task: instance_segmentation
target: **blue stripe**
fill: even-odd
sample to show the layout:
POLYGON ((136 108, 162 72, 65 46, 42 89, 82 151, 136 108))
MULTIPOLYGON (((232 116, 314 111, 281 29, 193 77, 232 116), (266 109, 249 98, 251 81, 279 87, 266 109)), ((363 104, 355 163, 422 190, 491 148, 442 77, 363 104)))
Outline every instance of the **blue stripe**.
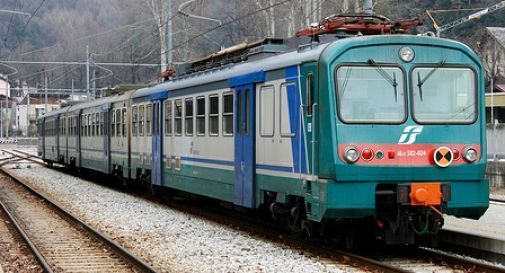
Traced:
POLYGON ((255 168, 259 169, 266 170, 276 171, 292 173, 293 169, 294 168, 289 167, 279 166, 265 165, 259 164, 255 166, 257 167, 255 168))
POLYGON ((237 76, 229 79, 228 84, 229 82, 229 87, 243 86, 244 85, 256 83, 260 83, 265 81, 265 71, 256 71, 258 72, 253 72, 248 74, 237 76))
POLYGON ((287 95, 289 112, 290 122, 290 132, 296 136, 292 138, 291 142, 292 146, 293 167, 295 172, 301 172, 306 173, 306 168, 305 151, 304 147, 300 145, 304 143, 303 129, 298 127, 300 127, 300 108, 301 102, 299 92, 298 78, 299 78, 298 70, 298 66, 292 66, 285 69, 286 81, 294 84, 287 87, 287 95))

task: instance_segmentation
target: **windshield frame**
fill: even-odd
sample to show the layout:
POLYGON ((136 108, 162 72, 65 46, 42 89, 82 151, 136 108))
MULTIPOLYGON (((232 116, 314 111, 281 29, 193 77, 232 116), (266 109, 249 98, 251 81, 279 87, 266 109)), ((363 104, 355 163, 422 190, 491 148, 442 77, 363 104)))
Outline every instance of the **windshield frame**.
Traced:
MULTIPOLYGON (((376 62, 376 64, 374 65, 367 63, 340 63, 334 70, 333 77, 335 92, 334 91, 337 111, 337 115, 340 121, 345 124, 358 124, 366 125, 370 124, 377 125, 393 125, 404 124, 409 117, 408 104, 409 87, 408 82, 408 76, 406 71, 404 67, 398 64, 394 63, 388 63, 376 62), (399 86, 398 91, 398 97, 403 91, 403 119, 398 121, 386 121, 382 120, 372 121, 349 121, 344 119, 341 112, 339 90, 339 85, 337 80, 338 76, 338 70, 342 67, 363 67, 375 69, 388 68, 396 68, 400 70, 402 79, 396 78, 399 86), (400 91, 400 86, 403 88, 400 91)), ((391 92, 394 91, 392 86, 391 92)))
POLYGON ((469 69, 473 73, 474 79, 474 96, 475 100, 474 107, 474 112, 475 114, 473 119, 469 121, 451 121, 447 120, 441 121, 421 121, 416 118, 414 92, 419 92, 415 76, 414 70, 420 68, 436 68, 438 64, 432 63, 430 64, 417 64, 411 67, 409 72, 410 76, 410 84, 409 88, 410 90, 409 94, 411 101, 410 114, 415 123, 422 125, 467 125, 476 123, 479 118, 479 102, 480 104, 479 95, 479 79, 477 71, 474 67, 468 65, 458 64, 445 64, 437 69, 436 73, 443 69, 450 68, 469 69))

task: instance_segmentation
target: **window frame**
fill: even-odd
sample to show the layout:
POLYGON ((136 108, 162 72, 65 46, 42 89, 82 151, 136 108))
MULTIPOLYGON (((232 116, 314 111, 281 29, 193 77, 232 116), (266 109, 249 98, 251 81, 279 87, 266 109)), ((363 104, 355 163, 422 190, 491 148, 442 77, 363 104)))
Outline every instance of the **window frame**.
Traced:
POLYGON ((417 64, 412 66, 409 72, 410 76, 410 87, 409 96, 411 97, 411 101, 410 114, 415 123, 422 125, 470 125, 476 123, 479 118, 479 102, 480 104, 479 95, 479 79, 477 71, 474 67, 467 65, 448 64, 444 64, 441 68, 450 68, 469 69, 473 73, 474 79, 474 97, 475 99, 474 104, 474 108, 475 114, 473 120, 469 121, 455 122, 442 121, 436 122, 431 122, 419 121, 416 117, 415 112, 415 108, 414 91, 416 91, 414 81, 415 79, 414 70, 418 68, 435 68, 438 64, 417 64))
POLYGON ((218 137, 220 134, 219 126, 220 106, 220 97, 218 93, 213 93, 215 94, 210 94, 208 97, 208 118, 209 116, 208 122, 208 126, 209 136, 214 137, 218 137), (212 108, 211 106, 212 98, 217 98, 217 112, 216 114, 212 114, 211 112, 212 108), (211 130, 212 128, 211 124, 211 120, 212 118, 216 118, 217 120, 217 133, 213 133, 211 130))
POLYGON ((131 120, 132 126, 132 136, 135 137, 137 136, 138 111, 138 107, 137 105, 133 105, 132 108, 132 122, 131 120))
POLYGON ((313 115, 313 108, 314 100, 315 88, 314 73, 312 72, 308 72, 310 73, 307 73, 305 81, 306 81, 306 96, 305 94, 306 102, 307 104, 305 108, 306 108, 305 113, 307 117, 312 117, 313 115))
POLYGON ((173 105, 172 100, 166 100, 164 103, 165 112, 164 112, 165 132, 165 136, 172 136, 173 134, 173 105))
POLYGON ((206 126, 207 106, 207 100, 205 96, 197 96, 195 100, 196 101, 195 126, 196 135, 199 136, 205 136, 206 134, 206 126), (199 111, 199 104, 203 99, 203 114, 199 114, 198 109, 199 111), (203 133, 198 129, 200 129, 198 121, 202 119, 203 117, 203 133))
POLYGON ((395 125, 404 124, 408 120, 409 116, 409 100, 408 95, 410 95, 408 90, 409 86, 407 80, 408 82, 408 77, 407 72, 404 67, 398 64, 390 63, 376 63, 382 68, 398 68, 402 73, 404 92, 404 105, 403 109, 404 113, 404 118, 400 121, 393 122, 377 121, 365 121, 367 122, 359 121, 347 121, 343 118, 341 114, 341 110, 339 98, 339 92, 337 78, 337 71, 342 67, 369 67, 373 68, 375 66, 365 63, 341 63, 334 69, 333 76, 333 86, 335 90, 335 96, 337 112, 337 116, 339 120, 344 124, 348 124, 381 125, 395 125))
POLYGON ((221 120, 222 126, 221 130, 224 137, 230 137, 234 135, 234 129, 233 127, 235 122, 234 117, 234 111, 235 113, 234 104, 235 104, 233 91, 227 91, 222 93, 221 97, 222 102, 221 107, 221 120), (224 112, 225 108, 225 96, 231 96, 232 98, 232 106, 231 104, 232 111, 226 113, 224 112), (232 128, 231 133, 229 133, 225 132, 225 117, 229 117, 230 116, 232 117, 231 124, 232 128))
POLYGON ((174 102, 174 135, 177 136, 182 136, 182 135, 184 131, 183 124, 184 108, 184 104, 182 99, 175 99, 174 102), (178 111, 176 110, 177 108, 177 103, 180 102, 180 116, 177 116, 178 111), (179 122, 181 124, 179 125, 180 131, 177 131, 177 126, 175 125, 179 122))
POLYGON ((152 136, 153 130, 153 125, 152 127, 153 119, 152 121, 153 111, 153 105, 152 103, 148 103, 147 105, 146 103, 146 111, 145 115, 146 119, 146 136, 152 136))
POLYGON ((276 98, 276 94, 275 85, 272 84, 268 85, 261 86, 259 94, 259 122, 258 120, 259 126, 259 133, 261 137, 274 137, 275 135, 275 123, 276 118, 275 116, 276 104, 275 102, 276 98), (272 124, 272 133, 270 134, 263 134, 262 127, 263 126, 262 121, 263 109, 264 109, 262 101, 263 91, 265 89, 269 89, 267 88, 271 88, 273 92, 273 101, 272 105, 273 109, 272 124))
POLYGON ((145 121, 145 112, 146 112, 145 108, 145 104, 140 104, 138 110, 138 120, 139 124, 138 131, 138 135, 139 137, 143 137, 145 134, 145 127, 144 129, 145 121))
MULTIPOLYGON (((282 124, 283 100, 282 91, 284 86, 286 89, 286 95, 287 93, 288 87, 293 86, 296 90, 296 83, 294 82, 284 82, 280 84, 279 89, 279 133, 281 137, 285 138, 292 137, 296 137, 296 136, 298 132, 296 129, 294 133, 290 132, 291 133, 283 133, 282 128, 283 128, 282 124)), ((288 109, 285 110, 288 114, 288 120, 289 118, 289 109, 288 109)), ((289 100, 288 98, 288 105, 287 107, 289 108, 289 100)))
POLYGON ((187 136, 193 136, 194 134, 194 124, 195 118, 194 120, 195 114, 194 99, 193 97, 189 97, 184 99, 184 116, 184 134, 187 136), (191 116, 188 116, 187 105, 188 102, 190 102, 192 107, 191 116), (188 119, 190 119, 191 127, 192 131, 190 132, 188 132, 188 128, 187 123, 188 125, 188 119))

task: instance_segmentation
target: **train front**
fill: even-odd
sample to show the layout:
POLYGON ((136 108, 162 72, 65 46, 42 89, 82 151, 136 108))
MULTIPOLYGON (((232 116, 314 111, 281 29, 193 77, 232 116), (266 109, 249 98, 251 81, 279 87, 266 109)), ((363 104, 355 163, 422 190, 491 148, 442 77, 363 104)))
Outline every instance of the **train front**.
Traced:
POLYGON ((489 199, 489 184, 485 179, 486 155, 484 90, 484 71, 478 58, 471 49, 460 43, 437 38, 401 35, 397 36, 371 36, 338 41, 328 46, 322 54, 319 70, 320 74, 319 122, 320 126, 318 177, 327 178, 324 214, 325 219, 355 218, 372 220, 375 234, 391 244, 412 244, 436 234, 443 223, 443 218, 445 214, 477 219, 487 210, 489 199))

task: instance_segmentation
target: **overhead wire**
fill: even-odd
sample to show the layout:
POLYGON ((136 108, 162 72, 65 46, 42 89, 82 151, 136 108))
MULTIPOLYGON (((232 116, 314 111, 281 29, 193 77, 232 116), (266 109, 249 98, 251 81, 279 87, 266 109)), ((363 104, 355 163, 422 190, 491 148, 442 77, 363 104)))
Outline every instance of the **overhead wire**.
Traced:
MULTIPOLYGON (((10 18, 8 26, 7 31, 3 40, 3 42, 1 46, 0 47, 0 54, 1 52, 1 51, 6 44, 8 39, 12 23, 14 15, 14 13, 12 13, 10 18)), ((16 11, 18 6, 19 0, 16 0, 15 7, 14 6, 14 11, 16 11)))
POLYGON ((211 28, 206 31, 202 32, 197 35, 192 37, 168 50, 167 50, 161 53, 163 54, 168 53, 168 52, 173 51, 197 39, 198 38, 202 37, 207 34, 223 27, 234 23, 242 20, 258 13, 284 4, 292 1, 294 0, 285 0, 280 2, 279 2, 269 6, 255 10, 243 16, 238 17, 225 22, 221 25, 214 27, 211 28))
POLYGON ((47 0, 42 0, 38 7, 35 10, 31 15, 28 20, 25 24, 23 28, 23 30, 24 32, 26 28, 31 21, 31 19, 35 16, 38 11, 43 5, 46 1, 47 0))

